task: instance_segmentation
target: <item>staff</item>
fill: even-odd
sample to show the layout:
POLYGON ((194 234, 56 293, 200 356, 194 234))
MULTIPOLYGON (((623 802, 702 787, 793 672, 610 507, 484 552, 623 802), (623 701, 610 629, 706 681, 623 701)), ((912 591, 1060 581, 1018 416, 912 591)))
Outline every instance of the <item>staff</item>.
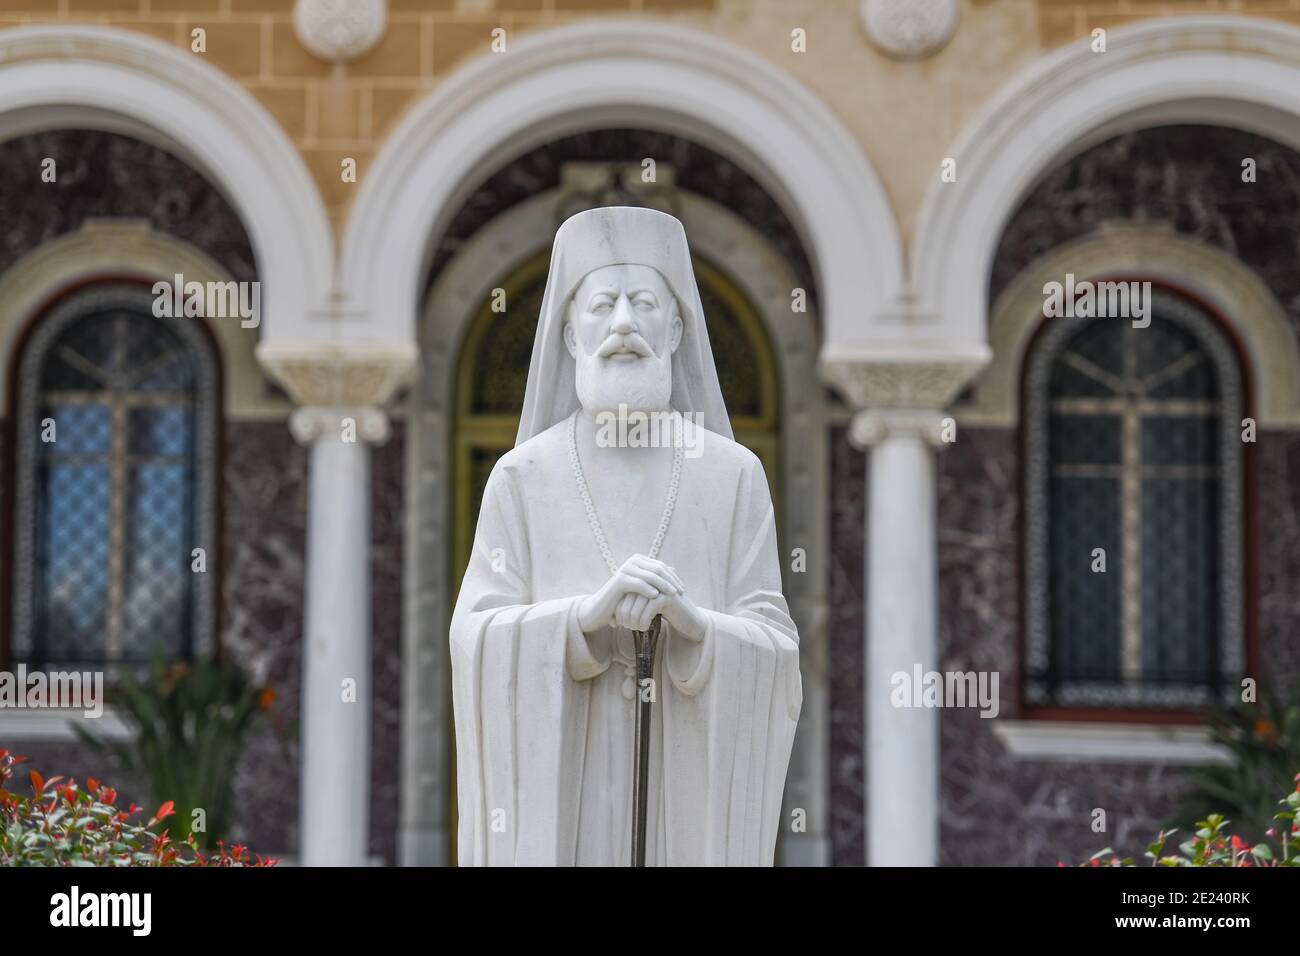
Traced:
POLYGON ((653 703, 654 699, 653 680, 655 659, 662 618, 656 614, 647 631, 633 631, 634 638, 637 700, 634 725, 635 757, 633 769, 633 799, 631 861, 633 867, 645 867, 648 808, 647 804, 653 703), (650 694, 645 693, 646 686, 651 688, 650 694))

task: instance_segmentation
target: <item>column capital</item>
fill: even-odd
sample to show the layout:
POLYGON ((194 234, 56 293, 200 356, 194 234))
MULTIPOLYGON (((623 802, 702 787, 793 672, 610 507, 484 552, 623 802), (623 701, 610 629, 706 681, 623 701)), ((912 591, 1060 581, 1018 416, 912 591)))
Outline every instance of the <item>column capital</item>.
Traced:
POLYGON ((296 405, 328 407, 383 406, 409 381, 417 363, 418 351, 414 345, 357 343, 345 345, 320 343, 290 344, 264 342, 257 347, 257 360, 271 377, 288 392, 296 405))
POLYGON ((846 347, 829 344, 823 348, 819 361, 819 371, 823 380, 839 393, 851 407, 857 410, 892 409, 945 409, 961 390, 989 361, 988 349, 983 347, 954 352, 878 347, 846 347))
POLYGON ((374 445, 383 444, 389 438, 389 417, 383 410, 370 406, 325 406, 309 405, 297 408, 290 414, 289 425, 292 436, 301 444, 310 444, 327 437, 342 441, 350 435, 353 441, 374 445))
POLYGON ((867 450, 889 437, 919 438, 935 449, 943 444, 944 424, 947 418, 941 411, 926 409, 907 409, 887 408, 859 411, 852 417, 849 433, 849 441, 857 448, 867 450))

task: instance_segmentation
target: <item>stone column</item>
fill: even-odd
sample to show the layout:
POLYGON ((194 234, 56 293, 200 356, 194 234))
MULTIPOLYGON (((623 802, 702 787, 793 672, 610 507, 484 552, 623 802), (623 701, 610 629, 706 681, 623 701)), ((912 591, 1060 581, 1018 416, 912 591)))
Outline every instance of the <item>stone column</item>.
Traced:
POLYGON ((850 433, 855 445, 870 451, 865 567, 867 615, 865 700, 868 864, 881 866, 936 865, 938 860, 939 781, 939 710, 894 706, 891 696, 893 675, 901 672, 911 682, 918 666, 922 674, 939 669, 937 586, 935 451, 943 420, 938 412, 893 410, 857 413, 850 433))
POLYGON ((855 411, 849 439, 869 453, 864 598, 865 827, 868 865, 936 865, 939 861, 939 710, 891 705, 892 676, 901 671, 913 682, 918 665, 922 674, 939 669, 938 574, 935 455, 943 437, 943 411, 962 387, 988 362, 987 349, 951 354, 912 349, 823 348, 822 377, 839 391, 855 411))
MULTIPOLYGON (((286 390, 296 405, 288 424, 295 439, 309 448, 304 610, 301 674, 299 858, 303 865, 364 865, 369 859, 370 741, 375 703, 371 689, 372 651, 371 578, 371 446, 385 442, 390 431, 383 407, 411 377, 418 355, 413 345, 356 342, 345 345, 329 342, 263 343, 256 348, 259 364, 286 390)), ((329 313, 321 321, 338 319, 340 315, 329 313)))
POLYGON ((289 423, 294 437, 309 448, 309 490, 301 699, 301 760, 300 853, 302 865, 365 865, 369 854, 370 738, 373 703, 371 692, 371 529, 370 444, 383 442, 388 436, 388 417, 379 409, 309 406, 294 410, 289 423))

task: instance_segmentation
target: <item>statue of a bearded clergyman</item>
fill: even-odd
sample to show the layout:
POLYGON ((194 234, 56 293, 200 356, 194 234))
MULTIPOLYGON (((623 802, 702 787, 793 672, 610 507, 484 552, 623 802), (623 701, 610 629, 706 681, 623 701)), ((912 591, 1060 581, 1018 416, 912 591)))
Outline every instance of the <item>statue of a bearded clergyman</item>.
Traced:
POLYGON ((497 462, 486 484, 472 553, 451 623, 461 865, 628 865, 632 855, 635 714, 648 693, 655 700, 645 735, 644 848, 647 865, 771 865, 780 821, 783 786, 802 697, 796 631, 782 594, 773 508, 761 463, 734 440, 717 378, 684 230, 676 218, 645 208, 607 207, 579 213, 562 224, 555 238, 516 445, 497 462), (600 421, 641 413, 691 421, 704 427, 659 430, 695 441, 609 442, 600 421), (635 681, 636 639, 651 631, 660 634, 652 679, 635 681))

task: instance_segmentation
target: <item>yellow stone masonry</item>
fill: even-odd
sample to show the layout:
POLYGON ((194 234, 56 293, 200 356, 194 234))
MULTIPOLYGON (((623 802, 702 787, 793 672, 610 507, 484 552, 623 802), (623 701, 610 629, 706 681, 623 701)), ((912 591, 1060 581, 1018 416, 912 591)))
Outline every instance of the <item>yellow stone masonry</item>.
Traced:
POLYGON ((341 67, 320 61, 298 42, 292 25, 293 0, 0 0, 0 28, 38 22, 86 22, 139 31, 190 51, 193 30, 206 31, 206 59, 241 83, 282 126, 315 176, 337 231, 359 185, 341 181, 340 164, 345 157, 356 159, 359 182, 385 139, 410 106, 468 58, 487 53, 491 29, 503 27, 510 38, 591 17, 623 16, 665 19, 716 34, 758 53, 813 89, 856 136, 884 183, 905 235, 910 234, 930 178, 964 125, 1003 83, 1046 51, 1091 33, 1148 17, 1184 13, 1248 13, 1300 24, 1300 0, 962 0, 962 20, 948 48, 919 62, 897 62, 872 48, 858 21, 858 0, 390 0, 387 32, 375 50, 341 67), (807 31, 807 53, 793 53, 790 38, 795 27, 807 31))
POLYGON ((1197 13, 1205 14, 1224 13, 1267 17, 1300 24, 1300 0, 1162 0, 1081 0, 1039 0, 1039 28, 1043 47, 1050 48, 1091 34, 1096 28, 1111 29, 1127 23, 1158 16, 1197 13))

